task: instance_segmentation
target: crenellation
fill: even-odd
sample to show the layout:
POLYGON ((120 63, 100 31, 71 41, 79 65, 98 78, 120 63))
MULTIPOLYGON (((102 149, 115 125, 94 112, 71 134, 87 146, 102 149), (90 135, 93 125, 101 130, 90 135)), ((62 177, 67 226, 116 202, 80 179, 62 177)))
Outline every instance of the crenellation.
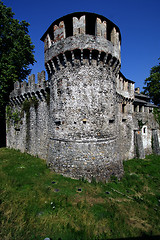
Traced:
POLYGON ((106 39, 107 39, 107 25, 106 21, 104 21, 102 22, 100 18, 97 18, 96 21, 96 36, 103 37, 106 39))
POLYGON ((27 91, 27 88, 28 86, 26 81, 23 81, 21 84, 21 92, 23 93, 27 91))
POLYGON ((115 27, 114 26, 111 32, 111 41, 114 45, 118 45, 119 48, 119 33, 117 32, 115 27))
POLYGON ((86 15, 82 16, 78 19, 77 17, 73 17, 73 36, 76 36, 80 34, 85 34, 86 24, 85 20, 85 16, 86 15))
POLYGON ((52 43, 51 39, 49 34, 48 33, 44 41, 44 49, 45 51, 49 48, 51 47, 52 43))
POLYGON ((31 90, 29 91, 33 91, 34 88, 35 90, 35 74, 33 74, 29 76, 28 79, 28 88, 31 90))
POLYGON ((37 74, 38 85, 39 84, 40 85, 44 83, 45 83, 46 79, 45 75, 45 71, 43 70, 42 72, 37 74))
POLYGON ((14 90, 15 90, 20 88, 20 82, 18 81, 14 83, 14 90))
POLYGON ((44 96, 42 97, 40 92, 45 91, 45 92, 49 91, 47 89, 49 86, 48 82, 46 82, 45 77, 45 71, 41 71, 43 72, 37 74, 37 85, 35 82, 35 75, 33 74, 28 77, 28 82, 24 81, 22 83, 18 82, 17 81, 14 85, 14 89, 11 93, 10 96, 10 100, 12 103, 12 105, 16 104, 21 105, 25 100, 25 99, 29 100, 32 99, 33 96, 37 98, 37 99, 44 99, 44 96))
POLYGON ((54 25, 53 29, 54 33, 54 42, 60 41, 60 40, 65 38, 66 36, 65 30, 65 26, 64 21, 61 21, 59 24, 59 26, 55 25, 54 25))

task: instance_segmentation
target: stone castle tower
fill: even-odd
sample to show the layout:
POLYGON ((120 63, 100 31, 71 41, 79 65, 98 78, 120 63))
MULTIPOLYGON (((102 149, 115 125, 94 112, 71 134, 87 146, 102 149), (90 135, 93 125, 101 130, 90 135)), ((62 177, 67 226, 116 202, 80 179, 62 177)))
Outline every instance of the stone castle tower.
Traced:
POLYGON ((66 16, 54 22, 42 37, 42 39, 45 43, 45 64, 49 74, 50 87, 50 119, 51 119, 49 128, 50 136, 48 162, 56 168, 58 172, 63 172, 74 177, 82 177, 83 173, 88 179, 92 176, 102 179, 106 179, 106 175, 114 174, 121 175, 122 171, 121 161, 119 159, 117 145, 117 116, 116 93, 116 77, 120 67, 121 58, 120 55, 120 44, 121 38, 119 28, 107 19, 97 14, 85 13, 75 13, 66 16))
POLYGON ((141 157, 152 152, 152 142, 156 142, 156 152, 160 154, 159 145, 160 132, 153 115, 153 108, 158 106, 149 103, 149 99, 146 96, 134 91, 134 82, 125 78, 120 71, 121 61, 121 37, 119 29, 116 25, 103 16, 92 13, 79 12, 67 15, 53 22, 41 39, 44 43, 45 55, 45 65, 48 75, 48 81, 45 80, 45 72, 38 73, 38 81, 35 85, 35 75, 30 75, 28 82, 19 83, 15 83, 14 89, 10 96, 10 107, 7 113, 7 146, 38 156, 47 160, 48 165, 57 172, 69 177, 78 178, 85 178, 90 181, 94 177, 98 182, 99 180, 106 181, 111 175, 115 175, 119 178, 123 173, 123 165, 122 161, 136 156, 138 148, 141 157))

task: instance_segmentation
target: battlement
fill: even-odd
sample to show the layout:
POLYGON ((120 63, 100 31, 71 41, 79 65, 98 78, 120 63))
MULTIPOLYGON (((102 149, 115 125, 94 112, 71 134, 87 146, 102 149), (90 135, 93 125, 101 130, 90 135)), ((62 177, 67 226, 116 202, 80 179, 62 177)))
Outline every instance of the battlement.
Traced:
POLYGON ((43 101, 47 96, 47 92, 49 92, 49 84, 45 77, 45 71, 40 72, 37 75, 37 83, 35 83, 35 74, 30 75, 28 78, 28 82, 25 81, 21 82, 18 81, 14 83, 14 89, 10 94, 10 103, 13 105, 19 105, 26 99, 28 99, 34 97, 43 101))
POLYGON ((120 72, 117 78, 117 82, 116 89, 117 93, 122 96, 125 100, 133 101, 134 99, 134 82, 130 80, 125 78, 123 74, 120 72))
MULTIPOLYGON (((106 18, 100 15, 92 13, 82 12, 78 12, 67 15, 53 22, 41 39, 44 43, 45 55, 45 64, 48 74, 54 72, 58 64, 62 62, 66 62, 68 56, 70 55, 70 62, 74 65, 74 59, 81 59, 81 63, 83 63, 83 56, 87 51, 89 52, 88 57, 89 60, 93 59, 92 54, 98 50, 97 63, 101 57, 101 60, 105 54, 114 58, 111 62, 115 62, 116 58, 121 64, 121 55, 120 51, 121 41, 121 37, 119 28, 112 22, 106 18), (77 57, 78 50, 81 56, 77 57)), ((107 63, 106 58, 104 58, 104 63, 107 63)), ((89 61, 90 65, 93 61, 89 61)))
POLYGON ((115 45, 118 44, 120 45, 121 39, 120 31, 118 27, 112 22, 103 16, 97 14, 86 12, 77 12, 65 16, 54 21, 42 37, 41 39, 45 44, 45 50, 47 49, 54 43, 70 36, 76 36, 82 34, 92 35, 95 36, 102 37, 110 41, 115 45))

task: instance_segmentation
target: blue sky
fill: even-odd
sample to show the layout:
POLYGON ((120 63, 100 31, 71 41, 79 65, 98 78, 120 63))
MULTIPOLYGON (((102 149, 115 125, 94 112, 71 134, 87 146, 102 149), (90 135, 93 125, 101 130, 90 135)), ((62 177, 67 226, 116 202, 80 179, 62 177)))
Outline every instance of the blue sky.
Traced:
POLYGON ((32 73, 36 74, 42 70, 44 70, 44 44, 39 40, 53 21, 69 13, 80 11, 86 11, 101 14, 116 24, 120 29, 122 38, 121 53, 122 64, 121 71, 125 76, 127 78, 136 82, 135 86, 138 87, 143 88, 145 78, 149 76, 150 68, 158 64, 158 59, 160 56, 160 0, 101 0, 97 1, 93 0, 39 0, 2 0, 5 5, 12 8, 12 10, 15 14, 15 18, 20 20, 25 20, 30 23, 29 32, 32 41, 35 46, 35 58, 37 62, 32 68, 32 73))

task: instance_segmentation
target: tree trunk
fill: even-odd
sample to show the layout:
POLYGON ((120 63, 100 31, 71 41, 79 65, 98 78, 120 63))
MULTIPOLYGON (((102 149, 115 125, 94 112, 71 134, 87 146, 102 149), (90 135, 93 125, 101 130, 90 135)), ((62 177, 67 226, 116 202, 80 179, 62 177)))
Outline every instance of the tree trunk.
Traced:
POLYGON ((4 111, 0 117, 0 147, 6 147, 6 126, 5 117, 5 113, 4 111))

